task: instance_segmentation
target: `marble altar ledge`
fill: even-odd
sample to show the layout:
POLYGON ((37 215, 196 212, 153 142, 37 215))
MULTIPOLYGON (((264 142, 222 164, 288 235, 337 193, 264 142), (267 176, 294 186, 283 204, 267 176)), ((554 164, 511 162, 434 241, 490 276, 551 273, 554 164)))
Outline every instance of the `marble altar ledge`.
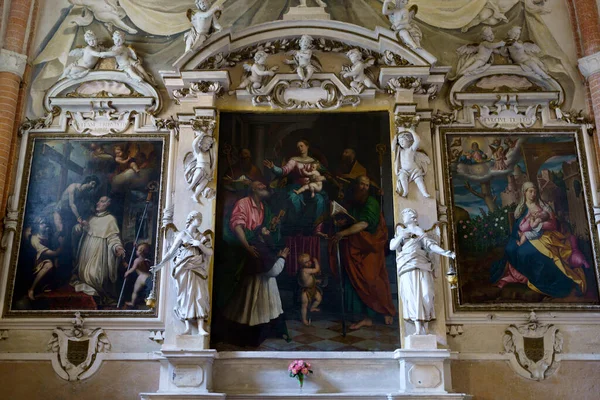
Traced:
POLYGON ((317 393, 304 393, 300 394, 296 393, 266 394, 231 394, 209 393, 166 393, 144 394, 140 395, 141 400, 193 400, 216 399, 239 400, 257 400, 261 399, 276 400, 287 400, 324 399, 347 400, 453 400, 472 400, 472 396, 464 394, 402 394, 398 393, 372 394, 317 393))

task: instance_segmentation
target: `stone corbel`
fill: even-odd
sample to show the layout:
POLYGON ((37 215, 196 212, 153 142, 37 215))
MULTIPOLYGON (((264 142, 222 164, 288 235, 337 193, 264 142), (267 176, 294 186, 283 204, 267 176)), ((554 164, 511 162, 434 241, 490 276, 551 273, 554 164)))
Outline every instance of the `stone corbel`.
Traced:
POLYGON ((5 49, 0 49, 0 72, 8 72, 18 76, 19 78, 23 78, 23 76, 27 63, 27 56, 23 54, 18 53, 5 49))
POLYGON ((581 58, 578 61, 579 70, 586 79, 599 72, 600 72, 600 52, 581 58))

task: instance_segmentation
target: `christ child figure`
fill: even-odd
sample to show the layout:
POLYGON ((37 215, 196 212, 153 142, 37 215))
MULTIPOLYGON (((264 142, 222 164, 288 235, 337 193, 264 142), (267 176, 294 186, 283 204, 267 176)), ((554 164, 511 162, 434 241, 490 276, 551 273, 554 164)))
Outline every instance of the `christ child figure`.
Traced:
POLYGON ((308 164, 306 169, 305 169, 302 174, 309 178, 309 182, 294 191, 296 194, 300 194, 310 189, 311 194, 311 198, 315 198, 315 193, 320 193, 323 187, 323 183, 327 179, 318 172, 319 165, 318 161, 313 163, 308 164))
POLYGON ((315 276, 321 273, 321 268, 317 259, 304 252, 298 258, 298 263, 301 269, 298 272, 298 283, 301 289, 301 311, 302 321, 304 325, 309 326, 310 322, 307 317, 309 306, 311 312, 318 312, 321 310, 317 307, 322 303, 322 290, 317 286, 320 281, 315 276))
POLYGON ((146 243, 141 243, 136 250, 136 254, 137 258, 135 259, 131 268, 126 271, 124 277, 126 279, 130 275, 137 271, 137 275, 132 294, 131 301, 124 304, 127 306, 134 307, 141 291, 146 286, 146 281, 150 276, 150 268, 152 264, 148 258, 151 251, 150 245, 146 243))
POLYGON ((519 231, 519 239, 517 243, 519 246, 525 243, 526 240, 533 240, 538 239, 542 236, 543 232, 543 223, 550 219, 550 215, 546 210, 540 209, 532 213, 529 217, 529 224, 532 230, 525 232, 519 231))
POLYGON ((115 157, 115 161, 119 164, 118 168, 119 172, 123 172, 129 168, 131 168, 134 172, 139 173, 140 169, 134 159, 128 156, 125 156, 125 153, 123 147, 118 145, 114 147, 115 157))

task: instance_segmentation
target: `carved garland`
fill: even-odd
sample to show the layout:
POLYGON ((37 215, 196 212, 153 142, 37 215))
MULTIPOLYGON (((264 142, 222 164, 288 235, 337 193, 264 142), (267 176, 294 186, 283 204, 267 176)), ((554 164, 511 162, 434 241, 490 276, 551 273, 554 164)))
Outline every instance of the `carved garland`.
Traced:
MULTIPOLYGON (((247 47, 228 54, 220 53, 210 57, 198 66, 197 69, 202 70, 218 70, 229 67, 234 67, 239 63, 253 59, 256 52, 261 50, 270 55, 299 49, 299 39, 280 39, 280 40, 264 42, 247 47)), ((375 65, 380 66, 395 67, 411 65, 410 62, 398 54, 388 50, 381 53, 362 48, 358 48, 362 53, 364 58, 374 57, 376 61, 375 65)), ((358 47, 337 41, 323 38, 319 38, 314 41, 314 50, 318 50, 323 52, 344 53, 350 50, 358 47)))

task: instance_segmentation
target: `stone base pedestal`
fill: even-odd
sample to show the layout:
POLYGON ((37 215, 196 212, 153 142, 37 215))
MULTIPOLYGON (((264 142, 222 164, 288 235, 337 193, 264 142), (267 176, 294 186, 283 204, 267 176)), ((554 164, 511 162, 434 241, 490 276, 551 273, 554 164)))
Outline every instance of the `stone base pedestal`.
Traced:
POLYGON ((326 12, 324 7, 291 7, 287 13, 283 15, 283 20, 330 20, 330 15, 326 12))
POLYGON ((431 394, 444 395, 451 392, 450 351, 445 349, 437 349, 436 335, 411 335, 406 338, 406 349, 396 350, 395 357, 399 360, 400 366, 400 392, 410 394, 431 394))
MULTIPOLYGON (((147 399, 154 398, 153 396, 163 396, 167 394, 174 395, 194 393, 194 394, 211 395, 205 398, 223 398, 225 395, 210 393, 212 388, 213 364, 217 352, 214 350, 191 350, 179 348, 163 348, 162 353, 166 360, 161 362, 161 377, 159 389, 159 393, 151 395, 148 394, 141 397, 147 399)), ((191 341, 194 337, 188 336, 191 341)), ((201 337, 195 337, 201 340, 201 337)))

